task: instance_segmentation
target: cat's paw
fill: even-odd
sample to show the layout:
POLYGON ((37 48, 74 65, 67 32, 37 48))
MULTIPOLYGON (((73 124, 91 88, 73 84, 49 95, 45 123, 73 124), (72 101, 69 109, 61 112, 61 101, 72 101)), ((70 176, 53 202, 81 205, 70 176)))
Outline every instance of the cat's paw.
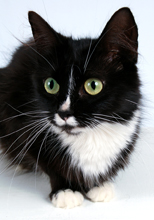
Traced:
POLYGON ((78 206, 80 206, 83 202, 84 198, 82 194, 81 193, 76 191, 74 193, 72 190, 68 189, 63 191, 62 190, 52 196, 52 200, 51 201, 54 206, 58 208, 72 208, 78 206))
POLYGON ((114 188, 112 184, 110 183, 105 183, 103 186, 97 187, 92 188, 87 194, 86 194, 89 199, 94 202, 108 202, 112 199, 114 198, 114 188))

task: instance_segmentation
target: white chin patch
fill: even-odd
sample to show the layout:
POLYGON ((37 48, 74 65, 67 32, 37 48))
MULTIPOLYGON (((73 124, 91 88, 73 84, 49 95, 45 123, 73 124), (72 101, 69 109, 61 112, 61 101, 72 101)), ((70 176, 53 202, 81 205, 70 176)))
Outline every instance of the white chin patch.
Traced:
POLYGON ((66 121, 64 120, 56 113, 55 115, 55 119, 54 119, 57 125, 59 126, 63 126, 68 125, 74 127, 78 125, 78 123, 75 118, 74 116, 70 116, 66 121))
MULTIPOLYGON (((95 177, 99 184, 99 175, 105 175, 109 168, 113 166, 113 161, 117 160, 120 154, 120 152, 126 148, 128 143, 131 143, 133 134, 135 134, 137 126, 139 122, 140 116, 140 111, 136 110, 131 120, 124 124, 118 123, 113 123, 103 122, 99 124, 93 128, 88 127, 80 128, 79 126, 73 127, 70 134, 78 134, 78 136, 74 135, 68 135, 67 132, 62 132, 62 130, 59 126, 58 128, 53 130, 58 134, 63 146, 69 146, 68 150, 71 157, 71 166, 76 169, 82 170, 83 174, 86 178, 92 179, 95 177)), ((122 156, 120 159, 123 160, 122 156)))

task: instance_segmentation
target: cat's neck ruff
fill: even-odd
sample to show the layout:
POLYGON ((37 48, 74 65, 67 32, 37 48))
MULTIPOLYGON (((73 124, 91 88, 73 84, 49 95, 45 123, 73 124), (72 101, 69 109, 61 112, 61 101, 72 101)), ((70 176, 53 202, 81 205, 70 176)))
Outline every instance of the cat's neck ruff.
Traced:
POLYGON ((136 131, 138 125, 140 120, 140 110, 136 110, 133 115, 132 119, 124 123, 124 124, 116 122, 117 123, 112 123, 104 122, 99 124, 93 128, 88 127, 84 128, 74 128, 75 132, 79 135, 72 135, 67 133, 59 128, 54 126, 53 131, 57 133, 61 142, 63 147, 67 147, 71 158, 71 166, 82 171, 85 177, 93 177, 97 178, 100 174, 105 175, 109 169, 118 158, 121 151, 125 149, 132 141, 132 137, 136 131))

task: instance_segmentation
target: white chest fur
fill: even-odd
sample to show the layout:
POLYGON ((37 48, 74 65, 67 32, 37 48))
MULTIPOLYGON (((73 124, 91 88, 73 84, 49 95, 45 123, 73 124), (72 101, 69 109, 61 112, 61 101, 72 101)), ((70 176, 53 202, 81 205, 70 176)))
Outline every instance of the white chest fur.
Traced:
POLYGON ((94 128, 76 128, 74 132, 81 131, 81 133, 77 135, 70 135, 64 132, 59 133, 57 129, 57 131, 62 142, 64 147, 69 146, 69 153, 71 157, 71 165, 77 169, 81 169, 85 177, 96 177, 100 174, 105 174, 108 169, 117 158, 119 154, 122 149, 126 148, 127 143, 131 141, 131 138, 135 131, 139 120, 140 111, 138 109, 134 114, 133 118, 125 124, 115 123, 112 124, 105 122, 98 125, 94 128))

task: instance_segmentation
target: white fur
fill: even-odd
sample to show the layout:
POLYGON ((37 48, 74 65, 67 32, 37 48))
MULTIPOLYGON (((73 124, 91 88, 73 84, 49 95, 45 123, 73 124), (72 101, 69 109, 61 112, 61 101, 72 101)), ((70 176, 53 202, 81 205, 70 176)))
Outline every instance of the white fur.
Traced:
POLYGON ((66 101, 61 105, 60 110, 62 111, 66 111, 70 109, 70 102, 71 104, 70 100, 70 96, 67 96, 66 101))
POLYGON ((55 119, 54 119, 57 125, 60 126, 68 125, 73 126, 77 126, 78 124, 79 123, 75 120, 74 116, 67 117, 69 118, 65 121, 56 113, 55 115, 55 119))
POLYGON ((120 151, 126 148, 128 142, 130 142, 132 136, 136 130, 136 127, 139 121, 140 111, 136 110, 132 119, 125 124, 117 123, 112 123, 104 122, 98 125, 94 128, 90 128, 88 127, 84 128, 80 128, 76 127, 72 129, 72 133, 78 135, 72 135, 68 134, 64 131, 58 128, 52 130, 59 134, 60 141, 62 141, 63 147, 68 147, 69 153, 71 157, 71 166, 75 167, 75 169, 81 169, 85 178, 93 177, 97 178, 100 174, 105 174, 112 165, 115 160, 119 157, 120 151))
POLYGON ((108 182, 106 182, 103 186, 97 187, 92 188, 87 194, 87 196, 91 201, 96 202, 108 202, 112 199, 114 198, 114 188, 112 184, 108 182))
POLYGON ((67 125, 74 126, 74 127, 78 125, 78 123, 75 118, 76 117, 71 116, 67 119, 66 123, 67 125))
POLYGON ((74 82, 73 71, 73 64, 71 68, 71 73, 69 79, 69 85, 68 94, 70 95, 74 88, 75 80, 74 82))
POLYGON ((71 70, 71 71, 69 79, 68 90, 68 94, 66 99, 62 105, 60 107, 61 112, 62 111, 66 111, 70 109, 70 106, 71 102, 70 97, 71 93, 74 88, 74 84, 73 71, 73 64, 71 70))
POLYGON ((62 190, 57 193, 59 194, 54 195, 52 199, 52 203, 55 207, 60 208, 71 208, 81 205, 83 203, 84 199, 83 195, 79 192, 75 191, 74 193, 72 190, 68 189, 64 191, 62 191, 62 190))

